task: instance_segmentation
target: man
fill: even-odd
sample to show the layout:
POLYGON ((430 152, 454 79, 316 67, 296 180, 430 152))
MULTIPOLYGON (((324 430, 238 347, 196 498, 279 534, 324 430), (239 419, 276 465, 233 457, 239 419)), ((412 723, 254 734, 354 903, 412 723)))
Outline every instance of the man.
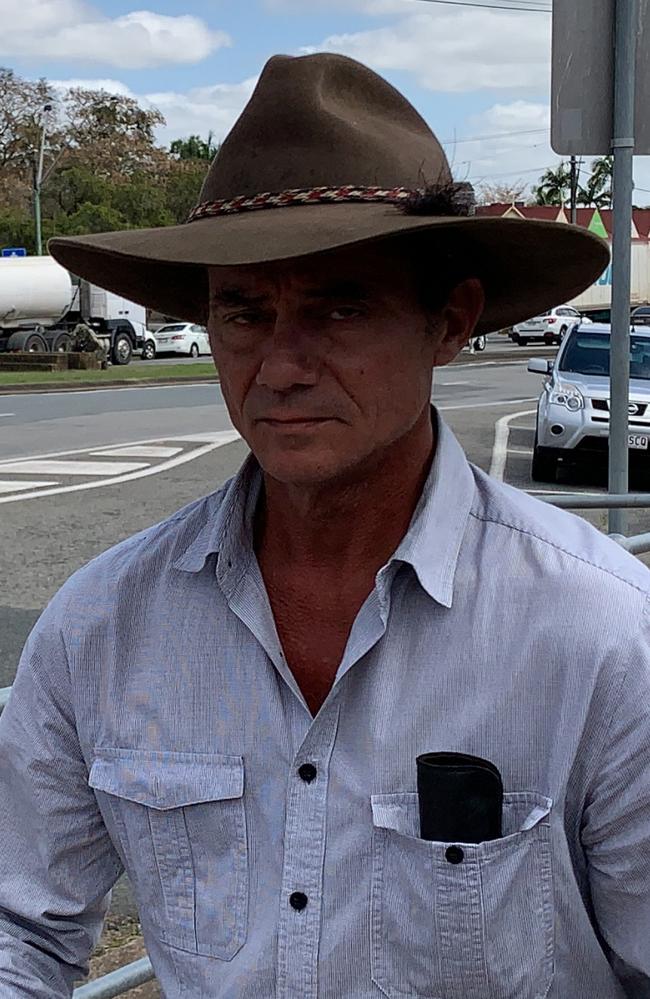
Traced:
POLYGON ((72 271, 167 313, 207 323, 230 417, 253 453, 226 486, 105 554, 75 575, 55 598, 30 636, 0 729, 3 851, 0 855, 1 989, 3 999, 64 997, 99 935, 108 891, 125 868, 134 887, 148 950, 167 999, 437 997, 441 999, 610 999, 650 996, 650 670, 647 569, 587 524, 494 481, 470 465, 430 401, 432 368, 448 363, 474 334, 504 327, 574 295, 594 280, 608 259, 601 240, 570 226, 472 217, 468 185, 454 185, 439 143, 409 103, 382 79, 351 59, 322 55, 273 58, 207 175, 199 204, 184 227, 53 240, 52 254, 72 271), (478 842, 421 837, 415 758, 429 752, 461 753, 487 760, 503 779, 502 835, 478 842))

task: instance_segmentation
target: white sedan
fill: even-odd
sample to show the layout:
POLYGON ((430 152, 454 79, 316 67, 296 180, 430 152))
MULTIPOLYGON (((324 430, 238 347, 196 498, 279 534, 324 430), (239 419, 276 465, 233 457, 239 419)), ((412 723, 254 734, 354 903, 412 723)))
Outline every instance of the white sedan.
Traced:
POLYGON ((202 325, 180 322, 165 325, 154 331, 155 354, 168 353, 180 353, 193 357, 197 357, 202 354, 211 354, 207 331, 202 325))

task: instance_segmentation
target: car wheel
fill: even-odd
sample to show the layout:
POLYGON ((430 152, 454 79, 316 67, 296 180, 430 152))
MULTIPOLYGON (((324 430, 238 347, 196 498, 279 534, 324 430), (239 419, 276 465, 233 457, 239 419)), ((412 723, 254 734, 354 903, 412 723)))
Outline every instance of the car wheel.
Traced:
POLYGON ((485 351, 486 347, 487 340, 485 335, 480 335, 474 339, 474 347, 475 351, 480 352, 485 351))
POLYGON ((527 346, 529 342, 528 338, 519 336, 516 342, 520 346, 527 346))
POLYGON ((533 451, 531 474, 532 481, 538 482, 555 483, 557 480, 558 458, 556 449, 542 447, 538 446, 536 436, 533 451))
POLYGON ((142 352, 142 360, 153 360, 155 357, 155 346, 153 342, 147 341, 144 346, 142 352))
POLYGON ((199 349, 197 344, 193 343, 190 348, 189 355, 190 357, 195 358, 199 356, 199 349))

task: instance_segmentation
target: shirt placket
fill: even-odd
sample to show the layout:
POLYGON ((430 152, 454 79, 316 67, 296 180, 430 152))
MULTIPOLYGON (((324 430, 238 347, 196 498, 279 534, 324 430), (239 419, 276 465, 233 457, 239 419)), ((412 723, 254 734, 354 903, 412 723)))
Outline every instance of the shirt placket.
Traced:
POLYGON ((278 926, 277 983, 277 999, 317 999, 317 974, 323 890, 323 878, 327 814, 326 810, 330 762, 335 742, 339 713, 338 697, 336 693, 311 727, 294 760, 288 783, 284 840, 284 857, 278 926))

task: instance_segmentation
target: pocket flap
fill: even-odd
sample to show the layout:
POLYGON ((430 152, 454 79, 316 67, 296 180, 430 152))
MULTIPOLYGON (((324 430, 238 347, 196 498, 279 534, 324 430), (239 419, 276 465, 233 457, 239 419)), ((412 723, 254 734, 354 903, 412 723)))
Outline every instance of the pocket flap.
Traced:
POLYGON ((100 748, 96 749, 88 780, 89 785, 97 790, 159 810, 171 809, 205 802, 238 798, 244 794, 244 766, 242 757, 219 754, 167 753, 135 750, 100 748))

